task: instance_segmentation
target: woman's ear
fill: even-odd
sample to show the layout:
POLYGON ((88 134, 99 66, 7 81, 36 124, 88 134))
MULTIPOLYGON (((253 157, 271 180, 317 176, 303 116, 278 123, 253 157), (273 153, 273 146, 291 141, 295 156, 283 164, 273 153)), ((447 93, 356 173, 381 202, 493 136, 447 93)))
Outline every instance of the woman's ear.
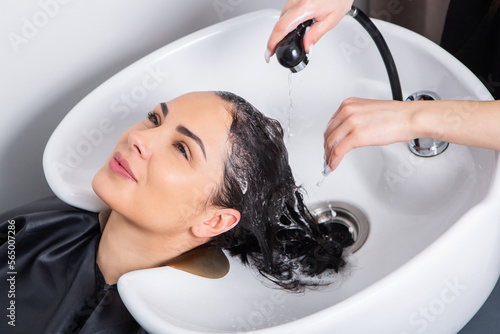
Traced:
POLYGON ((229 230, 235 226, 239 222, 240 218, 240 211, 233 209, 220 209, 215 211, 214 215, 210 218, 192 227, 192 232, 196 237, 205 238, 210 238, 216 236, 229 230))

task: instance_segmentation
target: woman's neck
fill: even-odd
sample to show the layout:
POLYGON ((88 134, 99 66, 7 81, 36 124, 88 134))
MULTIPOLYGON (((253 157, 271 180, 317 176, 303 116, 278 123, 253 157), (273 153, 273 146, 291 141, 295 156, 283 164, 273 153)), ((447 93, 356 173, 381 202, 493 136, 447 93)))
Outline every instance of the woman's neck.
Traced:
POLYGON ((122 275, 128 272, 136 270, 152 268, 164 265, 169 261, 197 245, 192 245, 192 241, 187 240, 188 236, 181 236, 177 235, 167 239, 158 237, 153 233, 142 229, 126 219, 116 212, 112 211, 106 224, 102 234, 97 253, 97 264, 107 284, 115 284, 122 275))

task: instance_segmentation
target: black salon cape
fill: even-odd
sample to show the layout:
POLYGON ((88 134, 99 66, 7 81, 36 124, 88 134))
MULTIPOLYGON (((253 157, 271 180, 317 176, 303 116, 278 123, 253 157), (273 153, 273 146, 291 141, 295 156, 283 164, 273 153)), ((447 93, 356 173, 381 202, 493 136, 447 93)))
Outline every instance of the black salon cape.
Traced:
POLYGON ((96 264, 96 252, 101 233, 97 214, 76 209, 65 204, 55 198, 49 198, 1 215, 0 232, 0 311, 0 333, 20 333, 25 334, 48 333, 54 334, 71 333, 145 333, 126 309, 118 293, 116 285, 106 285, 102 275, 96 264), (11 230, 8 226, 15 226, 15 236, 11 230), (11 305, 14 301, 15 305, 14 314, 11 305))
POLYGON ((451 0, 447 14, 441 42, 441 46, 457 58, 465 65, 480 79, 496 100, 500 100, 500 10, 495 13, 490 12, 491 0, 451 0))

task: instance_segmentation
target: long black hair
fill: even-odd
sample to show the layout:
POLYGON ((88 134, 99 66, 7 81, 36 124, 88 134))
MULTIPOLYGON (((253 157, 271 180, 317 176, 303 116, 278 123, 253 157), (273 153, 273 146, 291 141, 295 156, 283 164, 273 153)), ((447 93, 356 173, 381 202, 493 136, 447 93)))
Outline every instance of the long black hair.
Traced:
POLYGON ((226 92, 214 92, 227 103, 226 108, 233 118, 229 133, 229 151, 224 166, 224 176, 222 184, 211 198, 212 205, 237 209, 241 214, 241 220, 233 229, 212 239, 209 244, 229 250, 231 255, 240 257, 243 263, 256 267, 260 273, 283 288, 295 291, 302 291, 307 286, 316 286, 320 284, 310 279, 326 272, 338 272, 346 263, 342 256, 344 249, 353 243, 350 233, 336 232, 316 222, 304 204, 302 195, 294 180, 288 160, 288 155, 283 139, 283 130, 279 122, 265 116, 244 99, 232 93, 226 92))

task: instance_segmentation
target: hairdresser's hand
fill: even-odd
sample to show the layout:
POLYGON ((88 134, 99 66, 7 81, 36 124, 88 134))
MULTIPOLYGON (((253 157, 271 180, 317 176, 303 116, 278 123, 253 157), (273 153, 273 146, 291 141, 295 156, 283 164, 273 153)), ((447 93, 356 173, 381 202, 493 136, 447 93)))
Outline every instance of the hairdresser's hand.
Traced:
POLYGON ((289 0, 286 4, 281 14, 280 18, 276 24, 269 38, 265 55, 266 61, 269 62, 269 58, 275 53, 276 44, 301 23, 312 18, 316 21, 310 28, 304 37, 304 46, 307 53, 309 53, 311 46, 317 42, 324 34, 335 26, 346 14, 352 6, 353 0, 289 0))
POLYGON ((399 142, 408 141, 418 137, 412 128, 412 116, 415 111, 415 104, 409 102, 391 101, 372 100, 356 98, 349 98, 343 102, 337 111, 330 120, 324 135, 325 161, 332 172, 337 167, 346 153, 357 147, 383 145, 399 142))

